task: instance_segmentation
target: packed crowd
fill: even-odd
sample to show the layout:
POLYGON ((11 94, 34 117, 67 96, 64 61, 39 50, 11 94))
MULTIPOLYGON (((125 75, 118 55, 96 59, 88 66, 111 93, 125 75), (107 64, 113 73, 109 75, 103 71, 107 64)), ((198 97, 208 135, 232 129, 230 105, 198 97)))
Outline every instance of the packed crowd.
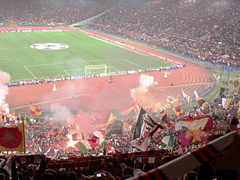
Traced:
POLYGON ((125 0, 120 4, 100 17, 90 25, 95 29, 109 33, 117 34, 133 40, 141 41, 155 47, 161 47, 204 61, 209 61, 215 63, 225 64, 229 66, 239 67, 240 63, 240 55, 239 57, 240 46, 239 21, 240 5, 239 1, 224 1, 210 0, 212 1, 202 0, 191 1, 183 0, 162 0, 158 1, 152 0, 147 1, 141 0, 136 0, 130 1, 125 0))
MULTIPOLYGON (((231 124, 232 116, 238 117, 239 110, 240 96, 234 95, 230 95, 225 98, 232 99, 228 109, 222 107, 222 97, 216 98, 208 108, 202 112, 196 107, 193 107, 188 111, 178 117, 176 117, 175 113, 169 114, 164 117, 161 115, 155 116, 151 115, 151 109, 148 113, 157 122, 162 126, 154 135, 148 150, 158 150, 163 148, 161 145, 160 140, 165 136, 174 136, 175 138, 173 148, 167 149, 174 153, 181 154, 200 147, 205 143, 198 142, 183 148, 182 152, 178 151, 181 140, 177 138, 177 136, 190 130, 186 127, 179 128, 175 127, 176 123, 181 120, 188 119, 210 115, 213 120, 213 128, 207 132, 211 135, 223 135, 232 130, 231 124)), ((52 151, 54 156, 54 150, 59 150, 64 153, 72 152, 78 149, 68 146, 69 139, 72 132, 78 132, 76 124, 73 122, 70 123, 64 120, 59 121, 52 118, 49 119, 39 118, 34 117, 25 119, 17 117, 15 121, 13 118, 7 118, 5 125, 12 126, 19 123, 24 120, 25 122, 25 131, 26 153, 29 154, 44 153, 52 151)), ((138 151, 136 148, 131 147, 130 142, 134 133, 136 122, 136 118, 128 116, 123 119, 116 119, 106 128, 105 125, 106 137, 105 147, 111 145, 117 152, 126 153, 130 153, 138 151)), ((100 154, 107 149, 103 148, 88 152, 92 155, 100 154)), ((80 141, 83 135, 86 139, 87 134, 81 135, 80 141)), ((112 149, 106 151, 112 152, 112 149)))
MULTIPOLYGON (((220 97, 215 99, 208 109, 204 111, 204 114, 196 114, 196 107, 194 107, 176 120, 175 114, 169 114, 166 119, 160 121, 161 127, 152 137, 152 141, 147 150, 149 155, 140 153, 137 148, 133 148, 129 143, 135 127, 136 122, 130 118, 125 119, 124 121, 119 119, 114 121, 107 129, 106 138, 107 140, 101 148, 89 149, 86 155, 83 155, 73 147, 68 147, 69 137, 69 133, 77 127, 73 124, 69 124, 65 121, 59 122, 52 119, 46 120, 34 117, 25 119, 26 125, 25 129, 26 143, 26 154, 7 158, 2 155, 1 164, 1 170, 0 177, 9 177, 9 173, 13 179, 45 179, 124 179, 139 175, 186 153, 191 152, 203 146, 206 142, 197 141, 183 148, 181 141, 177 136, 189 130, 185 127, 176 131, 175 124, 181 119, 187 119, 206 115, 210 115, 213 120, 213 128, 208 132, 210 135, 208 139, 213 139, 225 134, 233 130, 232 122, 232 115, 237 115, 239 109, 240 95, 233 94, 226 97, 220 97), (161 139, 166 135, 175 137, 173 147, 168 146, 163 148, 161 144, 161 139), (232 100, 228 109, 222 108, 222 98, 231 98, 232 100), (114 147, 109 150, 108 146, 114 147), (45 154, 43 155, 32 155, 34 154, 45 154), (155 158, 151 161, 149 158, 155 158)), ((210 167, 204 165, 184 175, 205 178, 213 178, 219 176, 210 171, 210 167), (208 173, 203 173, 203 170, 208 170, 208 173)), ((14 123, 14 119, 10 119, 12 124, 22 121, 18 118, 14 123)), ((237 176, 235 171, 231 172, 233 179, 237 176)), ((228 178, 230 178, 229 173, 227 173, 228 178)))
POLYGON ((89 1, 83 0, 77 0, 79 1, 71 0, 67 1, 63 0, 55 1, 56 0, 45 1, 47 0, 39 1, 35 0, 31 1, 23 0, 19 1, 11 0, 1 0, 0 15, 0 23, 7 24, 15 23, 20 24, 26 24, 30 25, 39 24, 54 25, 58 23, 71 24, 76 23, 96 15, 103 12, 108 9, 112 7, 116 2, 109 0, 103 0, 97 1, 93 0, 89 1))

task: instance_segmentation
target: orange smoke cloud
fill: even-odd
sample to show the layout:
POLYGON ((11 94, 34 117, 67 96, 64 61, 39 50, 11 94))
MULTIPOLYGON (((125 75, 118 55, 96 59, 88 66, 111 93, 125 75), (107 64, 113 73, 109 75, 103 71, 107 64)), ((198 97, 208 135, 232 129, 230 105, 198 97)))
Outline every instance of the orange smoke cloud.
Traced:
POLYGON ((67 123, 72 124, 76 127, 77 132, 81 133, 81 132, 87 137, 94 131, 93 122, 93 118, 90 113, 89 115, 86 111, 86 113, 80 110, 79 110, 76 115, 70 114, 68 118, 67 119, 67 123))
POLYGON ((150 76, 145 74, 141 74, 140 78, 139 79, 139 86, 136 88, 131 89, 131 97, 135 100, 139 101, 141 100, 144 105, 153 105, 153 98, 151 94, 149 92, 150 87, 154 87, 158 83, 155 81, 153 76, 150 76))

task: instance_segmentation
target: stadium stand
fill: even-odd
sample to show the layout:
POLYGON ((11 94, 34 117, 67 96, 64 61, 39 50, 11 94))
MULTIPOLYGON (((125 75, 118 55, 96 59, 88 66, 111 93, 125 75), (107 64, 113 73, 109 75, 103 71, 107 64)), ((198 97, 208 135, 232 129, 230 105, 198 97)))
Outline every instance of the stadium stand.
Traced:
MULTIPOLYGON (((167 176, 174 169, 167 169, 171 162, 175 168, 179 157, 190 158, 187 164, 193 163, 191 171, 185 172, 178 166, 179 179, 219 179, 234 180, 240 177, 239 121, 240 115, 240 94, 232 92, 227 95, 220 96, 208 103, 208 107, 204 109, 193 107, 178 116, 173 112, 169 113, 162 111, 157 114, 151 114, 151 108, 145 109, 155 120, 159 120, 157 125, 148 116, 147 121, 154 127, 151 133, 151 141, 144 152, 132 146, 131 141, 137 128, 136 121, 144 118, 140 112, 137 119, 129 117, 123 121, 116 119, 105 124, 105 130, 94 133, 86 139, 82 133, 77 133, 83 143, 78 143, 73 146, 69 144, 74 139, 80 141, 74 132, 78 131, 77 127, 64 121, 59 122, 59 119, 45 117, 45 118, 11 116, 1 113, 2 128, 6 128, 8 138, 0 134, 0 148, 4 143, 12 141, 11 128, 5 127, 25 123, 25 139, 26 149, 24 154, 16 151, 6 153, 1 148, 0 171, 0 179, 9 179, 60 180, 90 179, 174 179, 167 176), (205 126, 198 126, 194 128, 188 126, 194 119, 206 122, 205 126), (86 148, 87 144, 91 148, 86 148)), ((239 1, 195 0, 191 1, 181 0, 164 0, 160 1, 152 0, 124 0, 114 8, 92 22, 90 28, 145 43, 155 48, 165 48, 190 57, 197 61, 209 61, 209 65, 222 65, 231 71, 239 68, 240 62, 239 21, 240 5, 239 1)), ((66 1, 62 0, 56 1, 25 1, 1 0, 0 13, 0 21, 3 25, 10 22, 25 24, 53 24, 57 23, 72 24, 86 19, 105 11, 114 6, 116 2, 107 0, 93 1, 66 1)), ((205 95, 211 86, 207 86, 205 90, 198 94, 205 95)), ((81 112, 84 117, 89 117, 87 112, 81 112)), ((36 106, 31 108, 36 113, 36 106)), ((138 141, 137 148, 142 142, 138 141)))
POLYGON ((189 56, 197 60, 206 61, 227 65, 228 66, 239 67, 239 52, 240 48, 239 43, 239 27, 237 22, 239 21, 237 14, 239 14, 239 2, 219 1, 215 0, 207 1, 203 0, 199 1, 179 1, 173 0, 153 1, 139 1, 124 1, 110 11, 107 12, 93 23, 91 25, 94 29, 109 33, 120 35, 123 37, 127 38, 151 45, 155 47, 168 49, 181 54, 189 56))
POLYGON ((62 0, 58 1, 50 0, 52 1, 44 1, 46 0, 40 2, 36 0, 30 2, 25 0, 19 1, 14 1, 1 0, 0 15, 1 15, 0 19, 0 23, 4 24, 37 25, 37 24, 54 25, 59 23, 66 24, 72 24, 86 19, 103 12, 108 9, 112 7, 112 6, 117 3, 111 0, 89 1, 81 0, 77 1, 73 0, 67 1, 62 0))

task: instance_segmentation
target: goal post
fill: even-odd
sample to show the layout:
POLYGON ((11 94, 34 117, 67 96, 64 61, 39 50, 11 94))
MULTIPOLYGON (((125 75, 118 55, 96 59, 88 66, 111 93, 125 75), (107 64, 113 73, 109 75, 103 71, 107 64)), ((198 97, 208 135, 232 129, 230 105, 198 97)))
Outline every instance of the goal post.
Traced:
POLYGON ((110 68, 111 67, 109 67, 105 64, 100 64, 98 65, 89 65, 85 66, 85 74, 89 74, 102 73, 108 73, 110 68))

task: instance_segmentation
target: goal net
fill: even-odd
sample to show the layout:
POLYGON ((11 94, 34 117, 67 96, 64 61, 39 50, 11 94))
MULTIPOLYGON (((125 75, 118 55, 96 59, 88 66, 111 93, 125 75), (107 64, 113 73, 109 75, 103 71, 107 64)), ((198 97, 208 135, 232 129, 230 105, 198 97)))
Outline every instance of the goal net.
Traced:
POLYGON ((91 74, 104 73, 108 73, 110 69, 110 67, 109 67, 105 64, 100 64, 98 65, 91 65, 85 66, 85 74, 91 74))

